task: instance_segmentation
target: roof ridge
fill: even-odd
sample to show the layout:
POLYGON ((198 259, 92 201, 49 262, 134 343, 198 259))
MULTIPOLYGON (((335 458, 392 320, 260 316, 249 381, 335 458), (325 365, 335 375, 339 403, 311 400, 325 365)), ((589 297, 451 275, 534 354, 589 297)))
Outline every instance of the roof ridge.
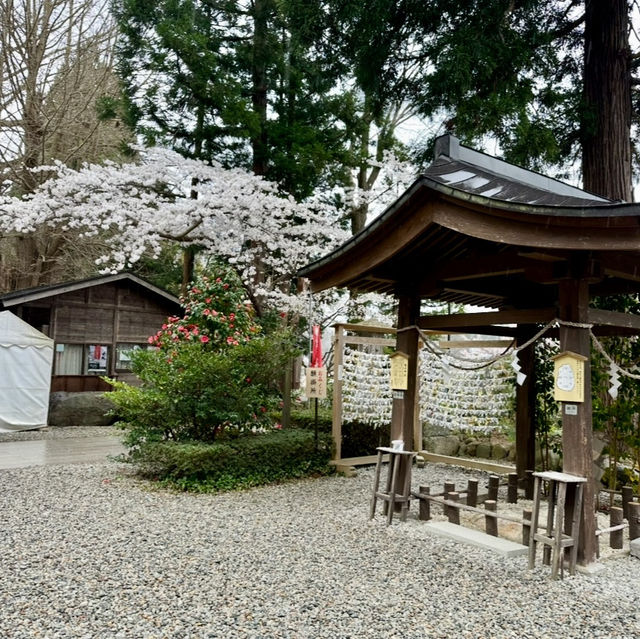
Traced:
POLYGON ((435 144, 435 160, 443 155, 452 159, 481 169, 497 176, 517 181, 528 186, 543 190, 551 193, 611 204, 613 200, 594 194, 559 180, 519 166, 461 144, 458 138, 451 134, 446 134, 436 139, 435 144))

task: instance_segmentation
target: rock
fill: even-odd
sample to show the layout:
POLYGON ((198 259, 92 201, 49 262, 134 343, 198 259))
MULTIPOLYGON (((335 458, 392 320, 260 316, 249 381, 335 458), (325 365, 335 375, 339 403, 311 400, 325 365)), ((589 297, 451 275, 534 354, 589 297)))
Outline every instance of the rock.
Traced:
POLYGON ((630 541, 630 554, 635 557, 640 558, 640 538, 636 538, 636 539, 630 541))
POLYGON ((428 450, 435 454, 450 456, 454 456, 457 454, 460 447, 460 442, 458 437, 454 435, 448 435, 446 436, 438 436, 430 437, 428 441, 428 450))
POLYGON ((508 455, 507 457, 508 461, 513 462, 516 460, 516 447, 515 443, 511 443, 508 448, 508 455))
POLYGON ((493 444, 491 451, 491 458, 493 459, 500 460, 506 458, 508 454, 507 448, 501 444, 493 444))
POLYGON ((74 426, 78 425, 89 426, 104 426, 112 424, 115 418, 107 414, 115 407, 108 398, 108 393, 100 392, 80 392, 76 393, 62 392, 51 393, 49 411, 48 424, 52 426, 74 426))
POLYGON ((471 440, 466 443, 465 447, 466 451, 466 455, 471 457, 475 457, 477 454, 478 441, 476 440, 471 440))
POLYGON ((491 458, 491 451, 492 447, 490 443, 486 442, 479 442, 476 449, 476 456, 480 458, 487 458, 485 459, 491 458))

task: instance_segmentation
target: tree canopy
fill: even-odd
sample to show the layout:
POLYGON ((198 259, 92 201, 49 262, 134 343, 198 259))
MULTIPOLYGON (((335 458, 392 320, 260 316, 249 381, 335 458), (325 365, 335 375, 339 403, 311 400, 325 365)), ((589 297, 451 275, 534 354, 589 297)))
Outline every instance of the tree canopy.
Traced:
POLYGON ((428 115, 440 114, 448 127, 468 142, 488 135, 497 140, 507 160, 544 171, 554 165, 561 175, 568 165, 580 159, 584 188, 615 199, 631 200, 631 130, 632 78, 636 63, 629 44, 631 2, 624 0, 601 3, 590 0, 525 0, 521 2, 494 0, 488 2, 440 0, 441 26, 421 54, 424 60, 432 60, 432 67, 417 95, 421 112, 428 115), (491 37, 478 37, 478 33, 491 33, 491 37))
POLYGON ((152 148, 142 152, 139 162, 89 165, 77 170, 62 166, 58 167, 59 175, 39 187, 30 195, 20 198, 6 198, 0 207, 0 232, 27 235, 38 229, 52 228, 77 234, 81 243, 99 237, 103 247, 102 256, 96 260, 96 269, 116 271, 135 263, 145 254, 160 255, 165 241, 176 242, 183 246, 199 245, 210 254, 226 260, 238 274, 258 314, 270 307, 283 309, 298 308, 299 301, 291 288, 296 271, 314 256, 320 256, 345 237, 324 207, 298 203, 290 196, 282 196, 277 185, 240 168, 227 169, 214 162, 207 164, 199 160, 187 159, 168 149, 152 148))

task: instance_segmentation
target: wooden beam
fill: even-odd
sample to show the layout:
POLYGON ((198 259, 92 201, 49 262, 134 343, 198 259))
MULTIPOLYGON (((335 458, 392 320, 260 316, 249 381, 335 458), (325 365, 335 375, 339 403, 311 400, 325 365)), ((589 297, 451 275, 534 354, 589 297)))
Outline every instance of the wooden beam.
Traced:
POLYGON ((557 283, 558 279, 553 273, 553 264, 540 264, 520 270, 511 270, 500 275, 495 273, 485 274, 479 272, 468 277, 447 278, 432 271, 421 277, 415 273, 413 279, 417 284, 419 293, 425 298, 437 298, 447 293, 476 296, 495 301, 510 300, 510 305, 517 304, 517 300, 543 299, 547 298, 555 300, 555 291, 552 295, 546 290, 546 285, 557 283))
POLYGON ((362 336, 344 336, 344 344, 359 345, 367 344, 368 345, 389 346, 394 347, 396 343, 396 338, 386 338, 362 336))
POLYGON ((604 248, 613 251, 637 251, 640 238, 637 218, 633 215, 615 217, 569 216, 550 214, 531 216, 528 206, 514 203, 512 210, 499 211, 495 208, 489 209, 480 203, 470 202, 463 203, 453 197, 443 195, 434 210, 433 223, 467 236, 507 245, 524 246, 533 248, 587 251, 600 251, 604 248))
POLYGON ((495 474, 508 474, 514 472, 514 467, 510 465, 502 464, 485 460, 448 456, 433 453, 423 450, 419 454, 426 461, 434 463, 439 463, 475 469, 495 474))
POLYGON ((493 336, 507 338, 515 338, 517 335, 517 328, 514 326, 498 326, 474 326, 459 328, 451 328, 447 330, 435 331, 424 331, 427 332, 436 332, 439 334, 462 335, 480 335, 493 336))
POLYGON ((533 260, 547 262, 556 262, 565 260, 568 256, 568 252, 553 250, 520 250, 517 255, 533 260))
POLYGON ((447 283, 460 280, 468 280, 499 277, 509 277, 521 275, 528 280, 545 283, 553 280, 554 265, 565 260, 561 256, 542 255, 535 253, 527 253, 510 250, 489 256, 482 256, 448 262, 443 265, 435 265, 429 270, 434 279, 447 283))
POLYGON ((523 273, 526 266, 532 262, 511 251, 506 251, 495 255, 474 257, 467 259, 450 261, 443 265, 436 265, 432 272, 435 278, 446 282, 460 280, 518 274, 523 273))
POLYGON ((334 329, 338 330, 338 327, 346 331, 350 331, 358 333, 390 334, 395 335, 396 333, 396 329, 391 327, 374 325, 343 323, 338 323, 333 325, 334 329))
POLYGON ((596 337, 629 337, 640 334, 640 330, 636 329, 610 326, 598 325, 594 325, 591 330, 596 337))
POLYGON ((626 313, 599 309, 589 308, 587 312, 587 321, 589 324, 600 325, 640 330, 640 316, 626 313))
POLYGON ((481 313, 468 313, 452 315, 439 315, 423 316, 418 319, 418 326, 422 329, 436 330, 440 329, 463 328, 482 326, 486 327, 498 324, 533 324, 547 322, 555 318, 557 313, 555 308, 541 308, 537 309, 519 309, 481 313))
POLYGON ((640 281, 636 281, 629 279, 624 279, 613 276, 610 276, 597 283, 593 284, 590 288, 591 297, 605 297, 615 295, 622 295, 640 293, 640 281))
POLYGON ((480 295, 488 299, 491 299, 499 302, 501 301, 505 301, 508 295, 502 294, 496 294, 484 291, 485 290, 465 289, 460 288, 460 289, 445 287, 442 290, 443 293, 455 293, 463 295, 480 295))
POLYGON ((640 282, 640 253, 637 251, 627 253, 615 252, 604 252, 599 255, 605 274, 636 282, 640 282))
POLYGON ((438 344, 439 348, 444 349, 458 349, 481 348, 499 348, 503 349, 507 348, 513 344, 513 340, 440 340, 438 344))

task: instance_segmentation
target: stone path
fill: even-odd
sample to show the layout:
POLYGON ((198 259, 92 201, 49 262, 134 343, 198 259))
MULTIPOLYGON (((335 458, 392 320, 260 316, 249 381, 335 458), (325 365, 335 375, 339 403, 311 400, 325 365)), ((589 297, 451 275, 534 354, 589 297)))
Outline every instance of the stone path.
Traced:
POLYGON ((97 436, 95 437, 85 437, 28 441, 6 441, 0 442, 0 469, 19 468, 33 466, 103 462, 107 460, 108 456, 119 454, 126 451, 117 437, 109 436, 97 436))

